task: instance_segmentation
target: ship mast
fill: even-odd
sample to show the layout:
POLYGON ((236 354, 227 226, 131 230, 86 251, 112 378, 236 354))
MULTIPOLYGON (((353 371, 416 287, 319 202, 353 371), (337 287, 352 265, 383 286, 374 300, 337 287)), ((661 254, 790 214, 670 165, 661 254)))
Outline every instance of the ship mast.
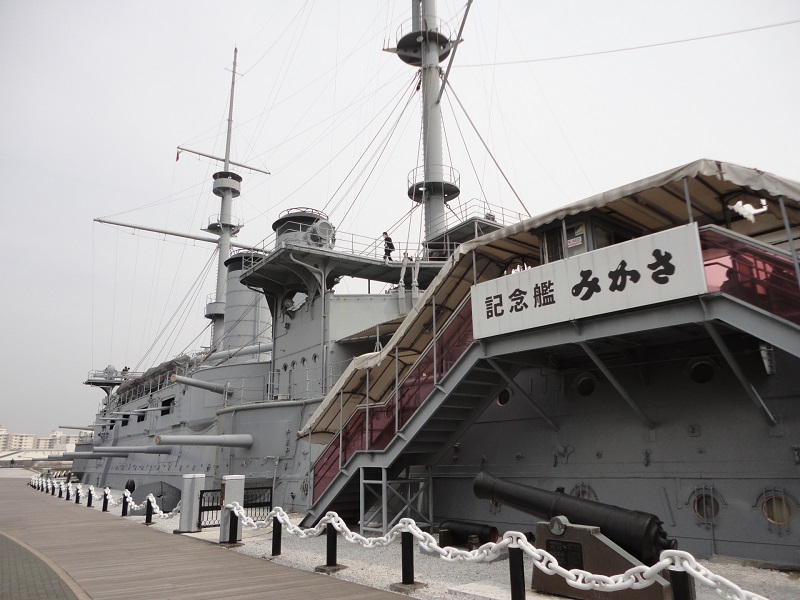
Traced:
POLYGON ((234 96, 238 50, 234 48, 234 54, 231 83, 225 155, 223 171, 214 174, 213 193, 221 198, 220 205, 220 210, 217 221, 209 224, 207 230, 218 235, 218 263, 216 289, 215 297, 206 305, 205 316, 212 320, 212 348, 217 347, 224 336, 224 315, 227 281, 227 270, 225 264, 231 253, 231 237, 239 231, 241 226, 234 223, 231 217, 232 200, 240 195, 241 176, 230 171, 230 152, 232 133, 234 96))
POLYGON ((446 228, 445 213, 445 204, 460 194, 458 176, 450 166, 443 163, 441 106, 439 102, 441 82, 439 63, 447 58, 453 46, 447 35, 441 32, 442 25, 437 18, 435 0, 412 0, 412 19, 410 32, 404 32, 393 51, 406 63, 421 68, 423 159, 424 167, 410 172, 408 195, 413 201, 424 203, 425 231, 425 241, 429 248, 436 248, 446 228))

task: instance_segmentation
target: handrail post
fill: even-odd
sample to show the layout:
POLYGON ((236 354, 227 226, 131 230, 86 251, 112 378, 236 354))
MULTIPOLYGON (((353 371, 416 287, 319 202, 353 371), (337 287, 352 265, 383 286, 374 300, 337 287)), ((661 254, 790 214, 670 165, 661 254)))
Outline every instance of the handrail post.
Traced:
POLYGON ((523 552, 521 548, 508 547, 509 559, 509 569, 511 593, 511 600, 525 600, 525 582, 524 569, 523 552))
POLYGON ((63 484, 61 484, 60 483, 59 488, 58 498, 63 498, 63 484))
POLYGON ((129 502, 128 500, 128 496, 123 493, 122 504, 122 511, 121 516, 124 517, 128 516, 128 506, 129 502))
POLYGON ((338 533, 332 522, 326 524, 326 564, 314 568, 315 572, 327 574, 333 574, 347 567, 337 564, 337 543, 338 533))
POLYGON ((281 555, 281 540, 282 526, 280 521, 277 516, 273 518, 272 550, 271 553, 272 556, 277 556, 281 555))
POLYGON ((65 500, 68 501, 70 500, 70 488, 69 483, 66 488, 66 496, 65 500))
POLYGON ((90 488, 87 495, 87 508, 91 508, 92 507, 92 503, 93 497, 92 489, 90 488))
POLYGON ((230 513, 229 521, 228 544, 237 545, 238 531, 238 525, 239 521, 238 516, 235 511, 231 510, 230 513))
POLYGON ((102 512, 108 512, 108 505, 109 501, 108 496, 108 491, 104 489, 103 497, 102 512))
POLYGON ((402 582, 391 584, 389 590, 407 594, 418 588, 426 587, 426 584, 414 581, 414 539, 411 532, 403 531, 401 535, 402 582))
POLYGON ((409 585, 414 583, 414 565, 413 542, 413 535, 409 532, 401 532, 401 539, 402 571, 402 583, 405 585, 409 585))
POLYGON ((146 516, 145 525, 153 525, 152 516, 153 518, 153 510, 152 503, 149 496, 146 500, 146 516))
POLYGON ((80 487, 76 488, 75 497, 75 503, 78 504, 80 503, 80 487))

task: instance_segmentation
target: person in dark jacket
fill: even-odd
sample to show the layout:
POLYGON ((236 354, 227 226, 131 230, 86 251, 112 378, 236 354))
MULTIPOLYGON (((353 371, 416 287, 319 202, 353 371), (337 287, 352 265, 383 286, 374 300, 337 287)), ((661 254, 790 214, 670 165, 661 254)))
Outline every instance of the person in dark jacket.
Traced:
POLYGON ((387 232, 383 232, 384 244, 384 248, 385 252, 384 255, 384 259, 388 261, 393 261, 391 255, 395 248, 391 238, 387 232))

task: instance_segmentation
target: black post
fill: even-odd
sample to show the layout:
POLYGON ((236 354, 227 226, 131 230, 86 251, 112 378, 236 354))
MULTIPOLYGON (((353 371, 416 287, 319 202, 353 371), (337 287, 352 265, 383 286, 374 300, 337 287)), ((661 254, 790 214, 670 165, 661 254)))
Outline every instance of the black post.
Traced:
POLYGON ((109 504, 108 496, 108 492, 104 489, 103 497, 102 512, 108 512, 108 502, 109 504))
POLYGON ((509 557, 509 567, 511 594, 511 600, 525 600, 525 580, 524 571, 523 552, 521 548, 516 548, 508 547, 509 557))
POLYGON ((53 485, 51 487, 51 496, 54 496, 55 494, 55 483, 53 483, 53 485))
POLYGON ((122 503, 122 511, 121 516, 123 517, 128 516, 128 498, 127 496, 123 494, 122 503))
POLYGON ((60 499, 63 498, 63 485, 59 485, 59 492, 58 496, 60 499))
POLYGON ((337 541, 338 533, 331 522, 326 525, 326 533, 327 551, 326 566, 333 567, 337 565, 337 541))
POLYGON ((414 582, 414 570, 413 535, 409 532, 402 532, 401 537, 402 576, 402 585, 412 585, 414 582))
POLYGON ((75 503, 78 504, 80 503, 80 488, 76 488, 75 497, 75 503))
POLYGON ((92 507, 92 503, 93 497, 92 490, 90 487, 87 498, 87 507, 90 508, 92 507))
POLYGON ((152 505, 150 498, 148 496, 147 500, 146 513, 146 519, 145 524, 148 525, 152 525, 153 508, 152 505))
POLYGON ((69 484, 66 489, 66 496, 65 500, 68 501, 70 500, 70 489, 69 484))
POLYGON ((237 544, 238 540, 238 517, 234 510, 230 510, 229 531, 228 544, 237 544))
POLYGON ((282 525, 277 517, 273 517, 273 524, 272 547, 272 556, 277 556, 281 555, 281 541, 282 525))

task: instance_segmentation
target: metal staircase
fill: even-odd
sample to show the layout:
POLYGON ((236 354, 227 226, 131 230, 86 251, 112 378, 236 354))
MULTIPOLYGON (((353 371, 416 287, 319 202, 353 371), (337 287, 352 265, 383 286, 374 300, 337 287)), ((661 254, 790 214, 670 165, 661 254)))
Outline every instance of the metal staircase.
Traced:
POLYGON ((314 466, 313 504, 303 522, 306 526, 312 524, 329 510, 334 510, 341 515, 356 516, 356 508, 363 530, 385 530, 400 518, 407 515, 424 522, 431 514, 423 507, 430 504, 429 479, 425 474, 427 469, 437 463, 508 384, 506 379, 517 374, 520 366, 487 361, 480 344, 472 340, 471 305, 468 297, 428 350, 418 360, 414 368, 397 387, 395 392, 381 404, 359 407, 323 453, 314 466), (372 528, 370 524, 377 513, 379 526, 372 528), (397 506, 390 511, 392 498, 397 506), (432 351, 438 342, 440 352, 432 351), (434 372, 440 375, 434 380, 434 372))

